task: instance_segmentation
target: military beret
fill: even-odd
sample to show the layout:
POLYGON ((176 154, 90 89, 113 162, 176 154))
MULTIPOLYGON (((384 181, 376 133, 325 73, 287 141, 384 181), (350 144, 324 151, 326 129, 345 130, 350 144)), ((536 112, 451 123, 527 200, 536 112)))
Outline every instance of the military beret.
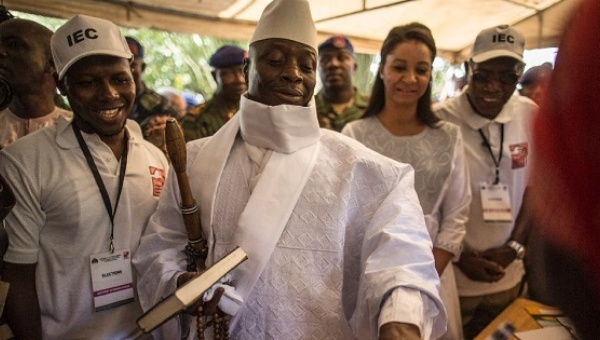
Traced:
POLYGON ((214 68, 222 68, 239 65, 242 65, 245 57, 247 57, 247 51, 239 47, 230 45, 224 45, 217 50, 209 59, 209 65, 214 68))
POLYGON ((127 36, 125 38, 130 49, 135 58, 139 59, 144 58, 144 49, 140 42, 135 39, 131 37, 127 36))
POLYGON ((351 53, 354 54, 353 46, 347 37, 339 35, 337 35, 329 38, 322 43, 318 47, 318 51, 320 52, 324 50, 331 49, 343 49, 347 50, 351 53))

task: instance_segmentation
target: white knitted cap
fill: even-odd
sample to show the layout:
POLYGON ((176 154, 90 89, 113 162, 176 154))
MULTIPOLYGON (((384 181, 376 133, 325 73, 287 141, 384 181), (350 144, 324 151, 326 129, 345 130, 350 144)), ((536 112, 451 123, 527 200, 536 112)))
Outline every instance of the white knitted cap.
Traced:
POLYGON ((255 31, 249 43, 267 39, 276 38, 285 39, 302 43, 311 47, 316 51, 318 45, 316 28, 310 10, 309 2, 305 0, 273 0, 264 10, 259 20, 255 31))

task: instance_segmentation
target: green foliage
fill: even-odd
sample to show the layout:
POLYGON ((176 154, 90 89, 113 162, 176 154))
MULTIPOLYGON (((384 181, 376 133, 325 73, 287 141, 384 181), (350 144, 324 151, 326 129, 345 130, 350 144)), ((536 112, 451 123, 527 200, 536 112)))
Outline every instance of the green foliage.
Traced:
POLYGON ((377 74, 376 69, 378 62, 376 59, 378 59, 376 55, 364 54, 357 53, 355 56, 355 60, 357 65, 357 68, 355 72, 353 81, 355 86, 359 89, 359 91, 367 94, 371 92, 371 88, 376 75, 377 74), (375 64, 375 72, 373 69, 375 64))
POLYGON ((54 31, 67 20, 64 19, 41 16, 22 12, 10 11, 15 17, 29 20, 34 21, 45 26, 54 31))
MULTIPOLYGON (((153 88, 168 86, 178 89, 200 93, 206 98, 211 98, 216 87, 208 61, 211 55, 221 46, 225 44, 235 45, 247 49, 247 42, 218 38, 196 34, 188 34, 162 31, 148 28, 122 28, 123 33, 137 39, 145 47, 145 60, 147 67, 143 77, 147 85, 153 88)), ((377 68, 379 64, 379 55, 356 54, 357 69, 354 76, 354 84, 361 92, 370 93, 372 84, 377 74, 377 68)), ((433 98, 442 98, 447 79, 446 75, 452 65, 438 58, 434 64, 433 81, 433 98)), ((66 19, 53 18, 18 12, 13 12, 14 16, 38 22, 55 31, 66 19)))
POLYGON ((145 48, 145 56, 144 60, 147 65, 144 75, 144 79, 149 86, 156 88, 168 86, 181 90, 188 90, 200 93, 209 99, 216 87, 208 61, 211 55, 221 46, 225 44, 236 45, 247 50, 247 46, 243 42, 198 35, 199 34, 185 34, 161 31, 147 28, 140 29, 125 29, 124 33, 137 39, 145 48))

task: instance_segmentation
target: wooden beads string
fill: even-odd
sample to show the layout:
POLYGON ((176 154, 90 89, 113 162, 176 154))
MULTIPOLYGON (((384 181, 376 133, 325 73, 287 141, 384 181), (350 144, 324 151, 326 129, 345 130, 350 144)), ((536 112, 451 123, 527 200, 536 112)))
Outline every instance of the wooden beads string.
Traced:
MULTIPOLYGON (((214 340, 229 340, 229 316, 217 307, 216 313, 212 313, 212 322, 206 322, 207 315, 205 313, 202 306, 199 306, 197 312, 197 335, 199 340, 204 340, 206 328, 212 326, 213 324, 214 340)), ((200 251, 192 243, 188 243, 185 250, 187 257, 187 271, 196 271, 197 269, 196 265, 198 261, 203 261, 206 259, 208 250, 207 249, 206 242, 200 251)))

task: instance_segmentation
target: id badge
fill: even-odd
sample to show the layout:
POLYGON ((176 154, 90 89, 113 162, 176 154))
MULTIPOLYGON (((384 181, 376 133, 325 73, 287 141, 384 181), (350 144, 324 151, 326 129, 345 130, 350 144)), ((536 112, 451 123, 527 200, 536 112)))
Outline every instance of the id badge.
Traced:
POLYGON ((496 184, 482 183, 480 186, 481 199, 482 203, 483 218, 485 222, 512 222, 513 218, 512 214, 509 194, 507 185, 500 183, 496 184))
POLYGON ((91 269, 94 307, 96 312, 102 311, 126 304, 134 301, 134 295, 131 262, 131 252, 128 250, 117 250, 112 253, 103 253, 90 256, 90 265, 91 269))

